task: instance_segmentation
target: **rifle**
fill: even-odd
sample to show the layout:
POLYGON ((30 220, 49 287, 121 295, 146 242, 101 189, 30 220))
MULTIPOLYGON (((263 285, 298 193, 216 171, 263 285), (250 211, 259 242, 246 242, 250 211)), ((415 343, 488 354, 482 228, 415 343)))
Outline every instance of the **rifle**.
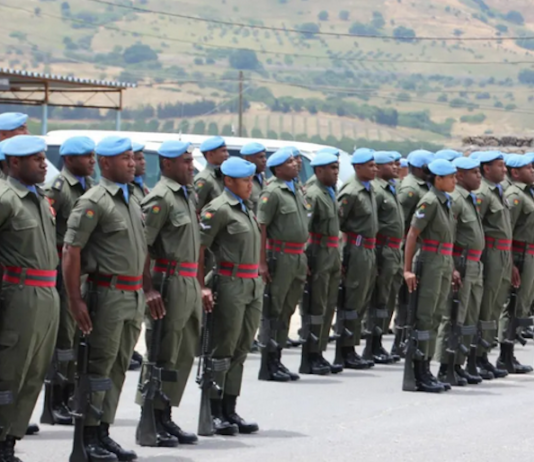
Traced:
POLYGON ((415 272, 417 283, 417 287, 410 295, 407 317, 406 336, 407 342, 402 389, 404 391, 417 391, 418 389, 415 371, 414 370, 414 361, 420 361, 424 360, 424 354, 418 348, 419 341, 426 341, 430 340, 430 331, 418 331, 416 328, 416 323, 418 306, 419 284, 423 268, 422 262, 418 259, 415 264, 415 272))
MULTIPOLYGON (((0 406, 9 405, 14 403, 14 401, 13 396, 11 391, 0 391, 0 406)), ((0 295, 0 313, 3 313, 2 307, 3 303, 3 296, 0 295)), ((0 433, 2 433, 4 429, 3 427, 0 427, 0 433)), ((1 277, 2 270, 0 267, 0 275, 1 277)), ((1 291, 1 287, 0 285, 0 289, 1 291)))
POLYGON ((477 364, 476 365, 478 345, 487 350, 491 349, 491 344, 484 339, 483 335, 483 331, 489 330, 494 332, 497 328, 496 321, 480 321, 477 323, 475 335, 472 337, 472 341, 470 345, 469 358, 467 366, 467 370, 469 374, 474 375, 478 375, 477 364))
MULTIPOLYGON (((107 378, 91 377, 88 372, 90 351, 90 345, 88 336, 81 334, 77 350, 77 360, 75 380, 75 392, 69 403, 74 421, 74 435, 72 452, 69 458, 69 462, 90 462, 86 449, 84 434, 85 420, 90 413, 100 420, 103 414, 102 410, 92 405, 92 393, 111 390, 112 384, 111 380, 107 378)), ((89 281, 88 300, 88 308, 91 319, 94 319, 94 311, 98 304, 98 292, 96 280, 89 281)))
POLYGON ((348 244, 345 244, 343 251, 342 270, 338 292, 338 300, 336 314, 335 334, 336 340, 336 347, 334 363, 337 364, 344 364, 343 347, 343 343, 346 338, 351 338, 355 334, 345 327, 345 320, 358 320, 358 315, 356 311, 346 309, 346 287, 345 280, 349 265, 350 259, 350 248, 348 244))
POLYGON ((399 356, 403 359, 405 357, 406 343, 406 330, 405 328, 406 318, 408 311, 410 297, 407 285, 405 280, 403 279, 399 292, 398 299, 398 315, 399 321, 403 325, 396 325, 394 328, 400 330, 400 334, 395 336, 395 343, 397 347, 399 356))
MULTIPOLYGON (((454 369, 456 362, 456 358, 457 352, 467 355, 469 351, 463 343, 463 336, 474 336, 477 330, 475 326, 464 326, 458 323, 458 318, 460 309, 459 288, 455 285, 452 291, 452 298, 450 320, 450 329, 449 333, 448 346, 446 350, 447 356, 447 376, 446 381, 453 386, 457 385, 457 378, 454 369)), ((463 250, 460 260, 459 269, 462 281, 465 276, 467 250, 463 250)))
MULTIPOLYGON (((201 339, 201 352, 198 363, 196 383, 198 384, 201 390, 201 397, 198 427, 197 433, 201 436, 213 436, 214 432, 213 424, 213 420, 210 401, 212 390, 220 397, 222 390, 215 380, 215 373, 227 371, 230 366, 230 358, 216 359, 213 358, 213 349, 211 349, 211 338, 213 327, 213 312, 203 312, 203 323, 201 339)), ((218 280, 218 274, 214 273, 212 285, 212 291, 216 302, 216 291, 218 280)))
MULTIPOLYGON (((155 400, 159 399, 168 405, 169 401, 168 397, 162 392, 162 382, 176 382, 179 378, 176 370, 165 370, 157 365, 161 341, 163 325, 163 319, 158 319, 154 321, 153 326, 148 359, 143 368, 145 374, 143 383, 139 383, 138 388, 142 395, 143 399, 143 403, 141 407, 141 418, 136 430, 136 441, 142 446, 150 446, 155 447, 158 443, 158 433, 156 424, 154 404, 155 400)), ((160 293, 165 304, 167 307, 167 295, 169 278, 171 274, 172 262, 169 261, 166 271, 162 277, 160 285, 160 293)))
MULTIPOLYGON (((516 340, 524 346, 526 342, 525 338, 518 332, 518 328, 522 327, 526 327, 534 325, 534 320, 531 318, 518 318, 516 314, 517 297, 518 293, 518 288, 512 286, 510 292, 510 299, 507 307, 508 317, 509 315, 508 325, 503 342, 505 346, 502 352, 502 357, 506 370, 510 373, 515 373, 515 368, 513 354, 513 347, 516 340)), ((522 275, 528 244, 524 243, 521 255, 517 265, 520 276, 522 275)))
MULTIPOLYGON (((264 290, 263 301, 262 316, 259 337, 259 345, 261 349, 261 358, 260 369, 258 377, 259 380, 269 380, 271 375, 269 368, 269 356, 278 350, 279 346, 275 339, 279 323, 277 318, 271 319, 271 284, 267 283, 264 290)), ((273 251, 269 256, 268 265, 269 273, 273 278, 276 268, 276 255, 273 251)))

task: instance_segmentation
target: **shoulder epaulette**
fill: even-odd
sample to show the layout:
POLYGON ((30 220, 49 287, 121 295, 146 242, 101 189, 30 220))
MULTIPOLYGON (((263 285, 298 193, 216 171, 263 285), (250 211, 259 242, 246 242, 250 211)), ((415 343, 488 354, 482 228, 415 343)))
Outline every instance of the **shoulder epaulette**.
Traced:
POLYGON ((58 191, 61 191, 63 187, 65 180, 65 178, 61 175, 59 175, 54 181, 52 185, 52 189, 54 189, 58 191))

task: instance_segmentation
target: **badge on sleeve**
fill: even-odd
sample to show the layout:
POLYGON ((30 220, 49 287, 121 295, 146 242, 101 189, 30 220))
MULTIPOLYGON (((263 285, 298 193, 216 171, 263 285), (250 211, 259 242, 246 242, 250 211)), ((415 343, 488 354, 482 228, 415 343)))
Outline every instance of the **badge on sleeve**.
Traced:
POLYGON ((93 219, 95 214, 93 210, 91 209, 87 209, 85 212, 85 217, 89 219, 93 219))
POLYGON ((513 201, 513 205, 515 206, 519 205, 520 202, 519 199, 514 199, 513 201))
POLYGON ((196 183, 196 187, 200 189, 201 188, 203 187, 205 183, 203 181, 199 181, 196 183))
POLYGON ((426 205, 424 204, 422 204, 416 212, 415 214, 416 218, 421 219, 425 217, 425 213, 426 205))
POLYGON ((264 204, 268 202, 268 197, 264 196, 265 197, 262 197, 261 201, 263 202, 261 203, 265 203, 264 204))
POLYGON ((151 210, 152 213, 157 214, 160 212, 161 208, 160 206, 156 205, 154 205, 151 210))

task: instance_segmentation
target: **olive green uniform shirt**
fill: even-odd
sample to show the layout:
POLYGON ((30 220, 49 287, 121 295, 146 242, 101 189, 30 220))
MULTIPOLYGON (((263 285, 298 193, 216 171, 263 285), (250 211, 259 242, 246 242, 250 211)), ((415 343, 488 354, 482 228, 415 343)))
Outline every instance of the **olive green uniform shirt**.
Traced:
POLYGON ((148 195, 150 191, 147 186, 144 185, 144 182, 142 188, 138 183, 134 181, 131 185, 133 189, 133 197, 135 197, 140 204, 144 198, 148 195))
POLYGON ((92 273, 97 271, 103 274, 133 276, 138 276, 142 275, 146 258, 147 249, 141 208, 138 202, 131 196, 132 190, 130 185, 130 201, 126 203, 121 189, 118 185, 103 177, 98 185, 86 192, 77 202, 68 220, 64 242, 73 246, 82 248, 82 273, 92 273))
POLYGON ((265 190, 263 191, 258 209, 258 222, 267 226, 267 238, 286 242, 305 243, 308 239, 308 220, 311 215, 310 206, 303 195, 301 189, 295 184, 295 193, 290 189, 286 182, 277 178, 271 181, 265 190))
POLYGON ((378 229, 378 234, 388 237, 403 239, 405 223, 402 204, 400 203, 395 185, 377 177, 372 183, 375 194, 377 207, 378 229))
POLYGON ((64 237, 67 230, 67 221, 76 201, 88 190, 93 186, 94 183, 91 177, 85 177, 86 186, 85 190, 77 178, 65 167, 64 167, 59 175, 57 175, 47 187, 46 194, 52 206, 56 212, 56 231, 57 245, 62 247, 64 237))
POLYGON ((252 184, 253 183, 251 196, 246 202, 247 207, 257 213, 258 205, 261 194, 265 185, 266 185, 266 181, 265 177, 263 173, 257 174, 253 176, 252 184))
POLYGON ((361 181, 356 178, 355 180, 344 184, 339 193, 338 198, 339 207, 340 227, 341 231, 345 233, 355 233, 367 238, 375 238, 378 230, 378 223, 376 199, 372 184, 369 184, 369 191, 361 181))
POLYGON ((477 192, 477 200, 484 228, 484 232, 486 236, 496 239, 512 240, 512 229, 511 225, 509 204, 503 192, 502 198, 499 192, 497 185, 482 177, 481 186, 477 192))
POLYGON ((452 208, 456 221, 455 245, 464 249, 475 250, 483 250, 485 246, 484 233, 483 226, 476 202, 476 196, 471 196, 470 192, 458 184, 451 195, 453 201, 452 208))
POLYGON ((219 168, 207 163, 205 168, 195 176, 194 183, 195 190, 198 198, 197 203, 197 210, 201 210, 211 201, 222 194, 224 187, 223 176, 219 168))
POLYGON ((407 233, 409 229, 413 214, 414 214, 418 204, 423 197, 429 190, 429 186, 427 182, 416 177, 410 172, 402 181, 398 189, 398 194, 399 200, 402 205, 405 222, 405 233, 407 233))
POLYGON ((510 214, 511 224, 513 231, 513 237, 514 241, 519 241, 531 244, 534 244, 534 200, 532 186, 519 182, 512 182, 505 192, 505 196, 510 206, 510 214))

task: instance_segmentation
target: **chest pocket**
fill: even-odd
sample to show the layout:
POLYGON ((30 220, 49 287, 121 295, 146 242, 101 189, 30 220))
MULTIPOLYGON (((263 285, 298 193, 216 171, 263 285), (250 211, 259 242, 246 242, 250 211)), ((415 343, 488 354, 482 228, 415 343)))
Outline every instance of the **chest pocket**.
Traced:
POLYGON ((110 233, 125 231, 128 229, 127 224, 124 220, 117 220, 115 221, 109 221, 103 224, 102 225, 102 231, 107 234, 110 233))
POLYGON ((534 201, 530 199, 526 199, 525 198, 524 203, 523 213, 528 215, 534 212, 534 201))
POLYGON ((477 217, 474 211, 470 210, 468 211, 466 211, 460 215, 460 220, 461 222, 466 224, 471 223, 477 221, 477 217))
POLYGON ((231 223, 227 226, 227 230, 229 234, 233 235, 248 232, 249 228, 246 224, 241 222, 236 221, 231 223))
POLYGON ((22 218, 14 218, 11 223, 12 228, 16 231, 18 232, 30 230, 37 227, 39 225, 38 224, 37 220, 30 218, 24 218, 20 217, 22 218))
POLYGON ((489 209, 491 213, 496 214, 501 213, 504 209, 505 206, 497 199, 493 200, 492 199, 491 205, 490 203, 489 209))
POLYGON ((173 226, 177 228, 184 226, 191 223, 191 217, 184 213, 175 213, 170 216, 170 220, 173 226))
POLYGON ((285 202, 280 208, 280 213, 286 215, 286 214, 295 213, 297 212, 297 207, 295 201, 290 201, 292 202, 285 202))

